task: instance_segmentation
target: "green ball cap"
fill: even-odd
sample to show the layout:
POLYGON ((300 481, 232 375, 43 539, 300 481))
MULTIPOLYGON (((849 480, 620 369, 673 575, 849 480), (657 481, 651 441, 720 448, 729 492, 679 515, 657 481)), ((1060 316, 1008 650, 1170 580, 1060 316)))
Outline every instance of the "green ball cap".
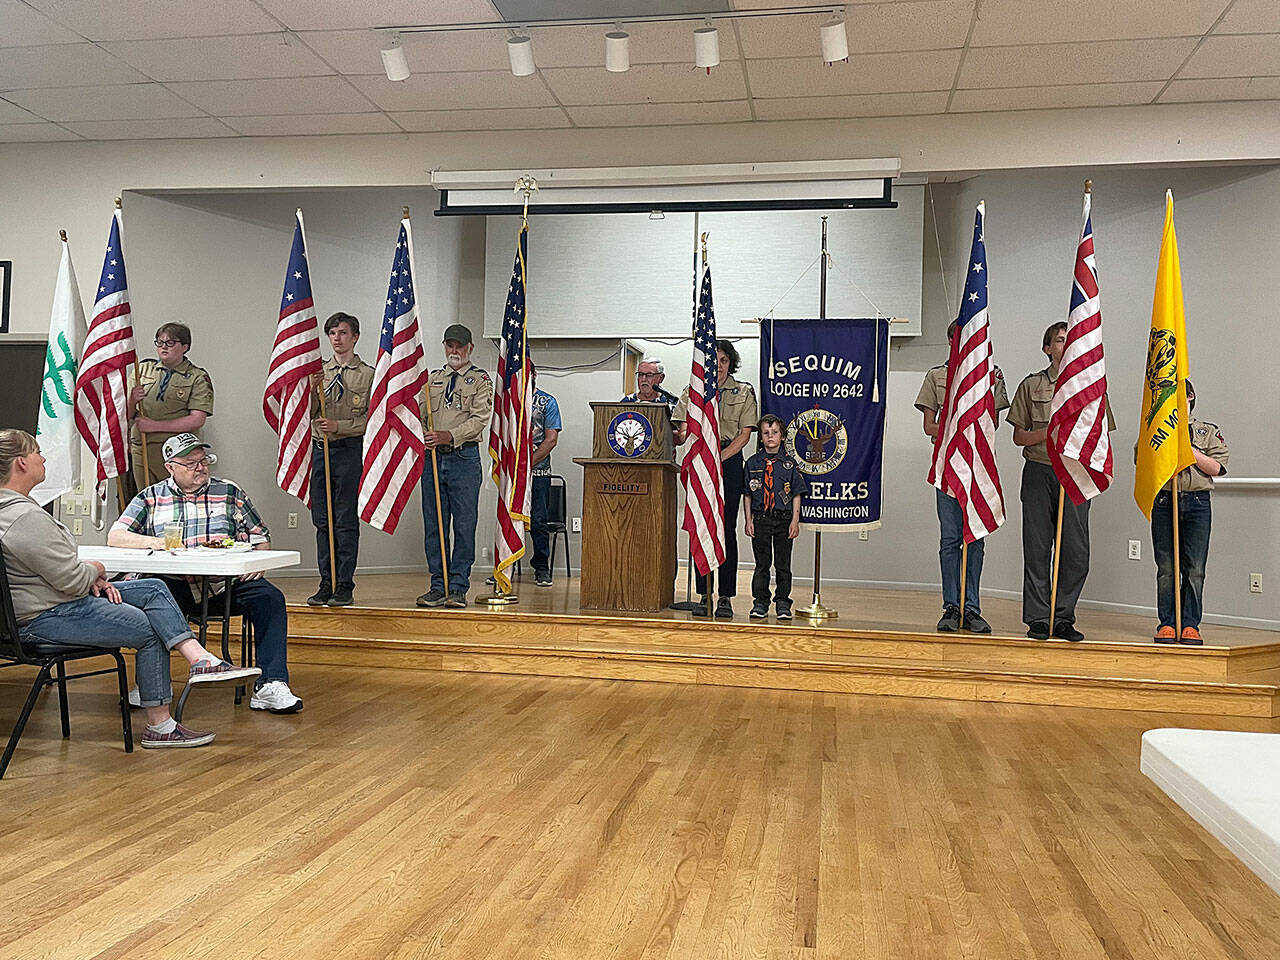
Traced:
POLYGON ((463 324, 456 323, 447 327, 444 333, 442 342, 446 342, 452 340, 461 344, 469 344, 473 343, 473 339, 471 331, 463 324))

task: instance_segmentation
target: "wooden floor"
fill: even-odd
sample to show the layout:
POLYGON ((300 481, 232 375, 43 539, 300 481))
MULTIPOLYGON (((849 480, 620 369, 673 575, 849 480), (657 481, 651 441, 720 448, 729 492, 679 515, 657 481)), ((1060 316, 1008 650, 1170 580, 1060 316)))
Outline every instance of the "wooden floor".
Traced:
MULTIPOLYGON (((1280 732, 1280 721, 1183 718, 1129 712, 680 685, 299 665, 292 678, 307 707, 298 717, 272 717, 232 706, 229 690, 199 691, 187 719, 220 735, 213 747, 194 751, 121 753, 111 693, 98 679, 72 685, 73 740, 59 740, 56 699, 43 700, 0 792, 0 958, 275 960, 453 958, 833 958, 992 958, 1271 960, 1280 955, 1280 899, 1138 773, 1140 734, 1170 723, 1280 732)), ((0 674, 0 718, 9 723, 25 692, 14 669, 0 674)))

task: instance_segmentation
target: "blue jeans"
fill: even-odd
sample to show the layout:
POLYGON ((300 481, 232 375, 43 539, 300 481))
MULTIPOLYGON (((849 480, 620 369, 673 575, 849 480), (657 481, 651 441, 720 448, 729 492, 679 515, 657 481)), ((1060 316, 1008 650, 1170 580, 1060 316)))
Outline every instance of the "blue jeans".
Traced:
MULTIPOLYGON (((234 581, 231 590, 231 614, 241 616, 252 625, 257 665, 262 671, 256 682, 256 688, 270 681, 288 681, 287 654, 287 614, 284 597, 280 590, 265 579, 234 581)), ((195 590, 184 580, 165 577, 164 581, 181 610, 187 617, 198 617, 200 612, 199 598, 195 590)), ((224 597, 210 594, 209 609, 211 613, 221 612, 224 601, 224 597)))
POLYGON ((532 475, 531 482, 531 536, 533 547, 532 564, 535 572, 550 572, 550 534, 547 524, 550 488, 550 475, 532 475))
MULTIPOLYGON (((940 527, 940 545, 939 550, 944 608, 960 609, 960 580, 963 540, 963 512, 957 500, 940 490, 935 490, 937 510, 940 527)), ((965 578, 965 614, 980 615, 980 582, 984 552, 984 540, 979 539, 969 545, 965 578)))
POLYGON ((469 445, 437 455, 439 468, 441 520, 437 520, 434 479, 428 451, 420 484, 424 522, 424 548, 430 573, 430 589, 465 596, 470 586, 470 574, 476 554, 475 545, 479 493, 482 474, 478 443, 469 445), (448 554, 449 580, 447 592, 445 586, 438 524, 442 524, 447 539, 452 528, 452 548, 448 554))
MULTIPOLYGON (((1201 623, 1203 588, 1211 530, 1211 495, 1209 491, 1179 492, 1178 499, 1179 527, 1179 569, 1181 584, 1181 621, 1183 627, 1198 628, 1201 623)), ((1172 495, 1162 490, 1155 498, 1151 520, 1152 539, 1157 569, 1157 605, 1160 626, 1175 627, 1173 530, 1172 525, 1172 495)))
POLYGON ((313 442, 310 484, 312 521, 315 526, 320 582, 333 588, 353 590, 359 543, 358 488, 362 471, 363 437, 353 437, 330 441, 330 473, 334 518, 333 526, 337 582, 330 584, 331 567, 326 506, 323 445, 313 442))
POLYGON ((89 596, 65 602, 42 613, 21 627, 23 638, 48 642, 110 649, 125 647, 136 649, 136 673, 142 707, 166 705, 172 700, 169 650, 194 636, 164 583, 156 579, 140 579, 116 584, 123 602, 115 605, 104 597, 89 596))

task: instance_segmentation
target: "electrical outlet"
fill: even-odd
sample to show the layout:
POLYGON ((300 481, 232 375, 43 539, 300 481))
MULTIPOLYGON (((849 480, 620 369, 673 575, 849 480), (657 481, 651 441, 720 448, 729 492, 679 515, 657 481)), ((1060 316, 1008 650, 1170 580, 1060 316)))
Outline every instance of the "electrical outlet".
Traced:
POLYGON ((290 512, 287 517, 287 527, 290 529, 296 529, 298 526, 298 514, 295 512, 290 512))
POLYGON ((865 530, 859 530, 858 535, 858 539, 861 541, 869 541, 869 531, 865 530))
POLYGON ((84 516, 90 516, 90 503, 88 499, 83 499, 79 501, 79 512, 84 516))
POLYGON ((490 548, 486 546, 481 548, 481 558, 486 560, 489 559, 490 553, 490 548))
POLYGON ((1133 560, 1141 560, 1141 542, 1138 540, 1128 540, 1128 559, 1133 560))
POLYGON ((571 521, 571 531, 574 533, 581 533, 581 517, 574 516, 571 521))
POLYGON ((73 485, 72 493, 76 495, 81 495, 85 492, 84 489, 84 485, 82 481, 78 481, 73 485))
POLYGON ((1263 592, 1262 587, 1262 575, 1259 573, 1251 573, 1249 576, 1249 588, 1251 593, 1261 594, 1263 592))
POLYGON ((72 521, 71 529, 74 536, 79 536, 83 535, 83 519, 77 518, 72 521))

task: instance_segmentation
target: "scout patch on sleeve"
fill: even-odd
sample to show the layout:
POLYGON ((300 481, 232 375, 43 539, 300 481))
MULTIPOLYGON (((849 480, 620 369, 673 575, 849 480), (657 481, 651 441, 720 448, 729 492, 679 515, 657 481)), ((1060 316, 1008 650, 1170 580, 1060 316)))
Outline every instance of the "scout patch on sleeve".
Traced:
POLYGON ((752 491, 756 491, 760 490, 762 485, 760 480, 756 478, 752 478, 749 482, 749 486, 752 491))

